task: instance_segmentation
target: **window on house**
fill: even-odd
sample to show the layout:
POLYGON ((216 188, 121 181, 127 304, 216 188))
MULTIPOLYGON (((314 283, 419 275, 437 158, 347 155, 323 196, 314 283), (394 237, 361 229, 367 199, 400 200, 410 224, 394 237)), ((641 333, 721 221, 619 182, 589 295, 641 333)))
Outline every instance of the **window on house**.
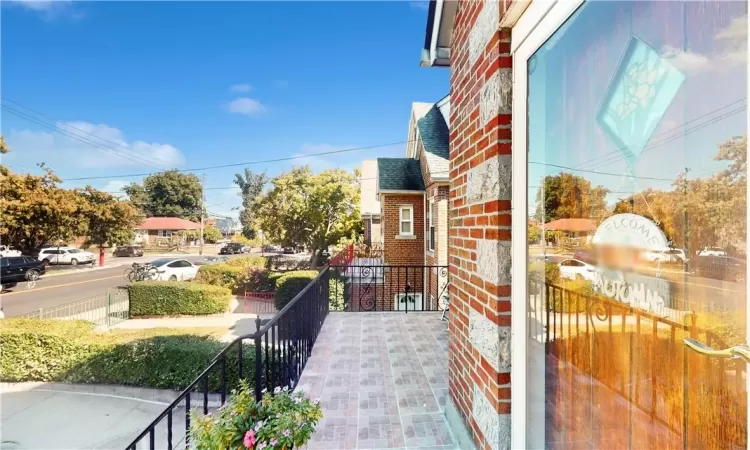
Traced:
POLYGON ((434 211, 434 201, 430 201, 429 206, 428 223, 429 227, 428 242, 429 247, 427 248, 431 251, 434 251, 435 247, 435 229, 434 222, 435 224, 434 211))
POLYGON ((409 205, 410 206, 400 206, 400 226, 399 230, 401 235, 413 235, 413 206, 409 205))

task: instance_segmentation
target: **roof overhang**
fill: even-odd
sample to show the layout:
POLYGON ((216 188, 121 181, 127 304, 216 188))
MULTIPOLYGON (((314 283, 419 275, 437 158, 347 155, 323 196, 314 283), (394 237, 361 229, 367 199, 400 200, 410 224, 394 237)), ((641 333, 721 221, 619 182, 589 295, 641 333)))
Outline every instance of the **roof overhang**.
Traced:
POLYGON ((448 67, 450 64, 451 38, 458 2, 457 0, 430 0, 428 11, 427 23, 424 46, 422 52, 420 65, 423 67, 448 67))

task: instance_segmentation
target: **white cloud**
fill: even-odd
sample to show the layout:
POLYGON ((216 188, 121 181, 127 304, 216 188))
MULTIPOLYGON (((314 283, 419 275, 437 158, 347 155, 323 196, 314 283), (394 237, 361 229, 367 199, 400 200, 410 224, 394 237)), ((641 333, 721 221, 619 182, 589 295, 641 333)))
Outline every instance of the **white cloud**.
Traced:
POLYGON ((251 117, 261 115, 266 111, 266 107, 258 101, 254 99, 246 97, 240 97, 228 103, 227 108, 229 112, 233 113, 246 115, 251 117))
POLYGON ((76 170, 124 167, 150 167, 160 170, 182 165, 185 161, 183 154, 175 147, 169 144, 151 143, 140 141, 127 141, 121 130, 104 124, 96 124, 80 122, 57 122, 56 125, 65 133, 27 130, 11 130, 6 137, 8 144, 15 151, 6 155, 8 161, 20 158, 18 162, 31 163, 44 162, 55 171, 63 170, 67 173, 76 170))
POLYGON ((100 190, 105 192, 116 193, 121 193, 124 187, 130 184, 130 182, 124 180, 114 179, 116 180, 111 180, 106 183, 100 190))
POLYGON ((252 90, 252 86, 248 84, 235 84, 230 87, 231 92, 245 93, 249 92, 252 90))
POLYGON ((285 88, 289 86, 289 82, 286 80, 276 80, 274 83, 274 87, 281 89, 285 88))
POLYGON ((12 6, 17 6, 33 12, 37 14, 45 20, 53 20, 62 17, 66 17, 74 19, 80 19, 84 17, 83 9, 80 7, 81 3, 76 4, 71 0, 10 0, 2 3, 12 6))
POLYGON ((688 51, 669 46, 662 47, 662 56, 677 68, 688 73, 697 73, 707 71, 730 69, 747 63, 748 18, 746 14, 733 19, 728 26, 719 30, 714 36, 714 41, 721 49, 714 54, 705 55, 700 53, 688 51))

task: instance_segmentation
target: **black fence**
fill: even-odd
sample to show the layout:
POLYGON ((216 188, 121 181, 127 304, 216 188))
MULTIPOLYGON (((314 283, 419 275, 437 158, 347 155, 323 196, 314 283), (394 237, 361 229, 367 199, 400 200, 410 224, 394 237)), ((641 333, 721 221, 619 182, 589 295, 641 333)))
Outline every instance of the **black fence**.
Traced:
POLYGON ((404 266, 382 265, 343 265, 329 267, 331 274, 330 291, 337 298, 343 297, 343 310, 352 312, 389 311, 440 311, 447 302, 448 290, 448 266, 404 266))
POLYGON ((207 414, 226 403, 228 394, 239 385, 239 380, 246 380, 254 389, 256 399, 260 400, 264 390, 271 392, 277 387, 288 386, 293 390, 296 386, 329 310, 329 285, 330 271, 325 267, 313 281, 309 284, 288 304, 265 324, 256 317, 256 332, 236 339, 217 355, 203 372, 150 424, 128 445, 126 449, 149 448, 167 448, 171 450, 177 446, 190 447, 188 431, 190 427, 190 414, 195 408, 207 414))

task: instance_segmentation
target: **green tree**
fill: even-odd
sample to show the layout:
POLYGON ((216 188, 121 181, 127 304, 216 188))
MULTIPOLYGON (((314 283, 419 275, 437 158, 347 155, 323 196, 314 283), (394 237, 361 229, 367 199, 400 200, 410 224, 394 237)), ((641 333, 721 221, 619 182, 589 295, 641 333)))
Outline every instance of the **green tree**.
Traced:
POLYGON ((214 243, 223 238, 223 234, 221 232, 217 227, 213 226, 209 226, 204 228, 203 236, 205 241, 209 243, 214 243))
POLYGON ((315 175, 308 166, 300 168, 296 168, 273 179, 271 189, 254 203, 255 226, 263 230, 269 242, 278 242, 285 246, 308 246, 312 252, 311 261, 315 265, 321 253, 331 245, 335 245, 347 237, 353 238, 357 233, 361 225, 358 205, 360 196, 356 175, 339 169, 327 170, 315 175))
POLYGON ((269 179, 265 172, 257 174, 246 167, 244 174, 236 173, 234 183, 239 186, 241 190, 240 195, 242 198, 242 205, 239 218, 243 228, 242 234, 249 239, 254 239, 255 235, 255 231, 253 228, 254 215, 253 210, 253 206, 257 199, 262 195, 264 187, 268 183, 269 179))
POLYGON ((5 244, 27 251, 40 245, 67 241, 86 234, 87 229, 87 219, 80 213, 85 207, 85 199, 77 192, 63 189, 59 187, 60 180, 53 172, 42 165, 44 173, 38 176, 27 174, 16 174, 4 167, 0 177, 0 209, 2 213, 0 224, 0 237, 5 244))
POLYGON ((109 194, 88 186, 79 191, 85 202, 81 212, 85 218, 87 225, 85 236, 87 243, 100 247, 124 245, 133 241, 134 231, 141 222, 142 217, 134 206, 129 201, 121 201, 109 194))
POLYGON ((196 175, 183 173, 176 170, 171 170, 147 176, 141 185, 133 183, 123 189, 129 197, 130 201, 147 217, 177 217, 193 221, 199 221, 201 216, 201 210, 202 188, 200 179, 196 175))
POLYGON ((549 175, 544 178, 543 186, 537 191, 537 210, 534 218, 544 223, 563 218, 589 218, 600 217, 606 212, 606 204, 605 200, 608 190, 600 186, 593 187, 589 181, 582 177, 564 172, 557 175, 549 175))
POLYGON ((9 147, 8 149, 7 145, 2 136, 0 136, 0 154, 5 154, 9 152, 9 147))

